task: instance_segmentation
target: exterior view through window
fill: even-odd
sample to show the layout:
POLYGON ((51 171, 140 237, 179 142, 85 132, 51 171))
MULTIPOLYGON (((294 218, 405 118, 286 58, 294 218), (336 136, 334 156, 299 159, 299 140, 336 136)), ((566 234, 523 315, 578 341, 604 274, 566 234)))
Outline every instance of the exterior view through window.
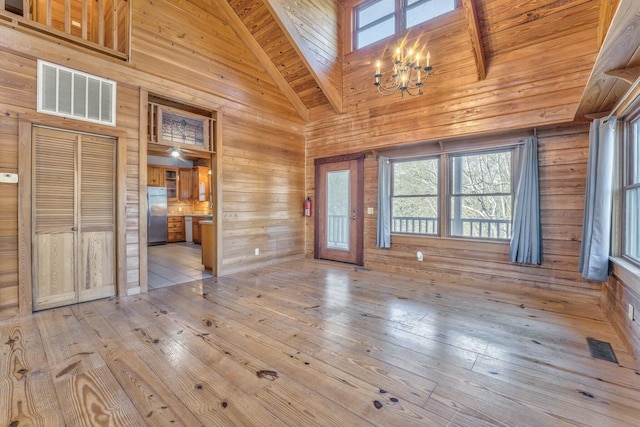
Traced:
POLYGON ((362 3, 354 9, 354 48, 359 49, 394 35, 400 36, 404 30, 409 29, 455 9, 455 0, 375 0, 362 3))
POLYGON ((487 239, 511 239, 512 204, 513 198, 512 168, 514 148, 468 153, 444 154, 430 157, 392 160, 392 179, 390 195, 391 211, 391 232, 395 233, 487 239), (448 172, 442 177, 442 161, 446 164, 448 172), (445 203, 446 209, 441 203, 441 197, 446 197, 445 203))
POLYGON ((439 176, 439 157, 407 161, 396 161, 392 163, 393 177, 391 201, 392 223, 391 232, 436 235, 438 234, 439 176))
POLYGON ((512 201, 512 150, 487 153, 463 155, 455 155, 450 158, 450 181, 451 185, 450 200, 450 236, 496 239, 509 239, 511 235, 512 201))

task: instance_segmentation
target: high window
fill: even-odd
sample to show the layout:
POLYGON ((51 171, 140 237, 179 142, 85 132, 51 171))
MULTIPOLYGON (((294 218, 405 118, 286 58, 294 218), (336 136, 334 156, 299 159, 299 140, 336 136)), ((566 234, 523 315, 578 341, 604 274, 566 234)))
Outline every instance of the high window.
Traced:
POLYGON ((511 238, 512 209, 514 190, 512 176, 515 147, 495 150, 489 150, 440 155, 422 158, 392 160, 392 179, 390 195, 391 211, 391 232, 396 233, 501 240, 511 238), (441 195, 445 195, 444 202, 441 195), (442 166, 446 166, 444 172, 442 166))
POLYGON ((640 263, 640 113, 628 121, 627 135, 625 147, 625 155, 626 161, 624 183, 624 255, 636 262, 640 263))
POLYGON ((354 48, 358 49, 367 46, 391 36, 398 35, 404 31, 451 11, 456 7, 456 0, 374 0, 365 2, 354 8, 354 48))

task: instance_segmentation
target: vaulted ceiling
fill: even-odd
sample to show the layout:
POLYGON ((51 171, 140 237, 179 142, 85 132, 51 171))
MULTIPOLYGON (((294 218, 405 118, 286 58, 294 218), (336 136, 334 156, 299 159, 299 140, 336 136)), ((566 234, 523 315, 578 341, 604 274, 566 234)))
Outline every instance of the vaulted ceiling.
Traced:
MULTIPOLYGON (((596 63, 581 102, 576 107, 576 118, 609 113, 637 79, 640 72, 640 34, 636 0, 540 0, 536 1, 490 0, 459 0, 460 8, 449 17, 439 18, 435 25, 441 25, 440 34, 432 36, 434 29, 425 24, 425 32, 435 51, 450 52, 448 72, 481 81, 490 73, 493 58, 573 33, 579 37, 587 30, 596 30, 599 45, 605 44, 596 63), (606 41, 607 30, 613 19, 613 26, 606 41), (464 25, 467 31, 458 31, 456 25, 464 25)), ((364 52, 350 52, 347 33, 340 35, 342 27, 348 30, 350 9, 355 0, 227 0, 228 9, 224 11, 239 37, 250 47, 267 71, 302 117, 308 122, 314 111, 330 111, 335 114, 342 113, 347 104, 349 96, 344 85, 343 73, 349 73, 349 66, 376 48, 363 49, 364 52)), ((528 58, 531 67, 536 67, 535 58, 528 58)))

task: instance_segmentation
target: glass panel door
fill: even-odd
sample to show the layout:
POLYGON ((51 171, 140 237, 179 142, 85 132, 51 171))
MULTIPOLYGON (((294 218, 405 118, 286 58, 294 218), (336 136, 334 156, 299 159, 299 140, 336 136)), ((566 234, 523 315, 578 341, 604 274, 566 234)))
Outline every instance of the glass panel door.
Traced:
POLYGON ((350 205, 350 187, 349 182, 350 178, 349 169, 345 170, 327 172, 327 197, 326 234, 327 247, 331 249, 345 250, 349 251, 350 223, 349 217, 350 205))

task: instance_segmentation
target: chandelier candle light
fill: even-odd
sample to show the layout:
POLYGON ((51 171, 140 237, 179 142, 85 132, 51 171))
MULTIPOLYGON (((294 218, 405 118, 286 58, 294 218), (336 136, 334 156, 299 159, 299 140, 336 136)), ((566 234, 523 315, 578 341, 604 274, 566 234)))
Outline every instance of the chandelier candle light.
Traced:
POLYGON ((396 50, 394 58, 391 78, 383 83, 382 80, 381 65, 379 59, 376 63, 375 85, 380 94, 386 96, 394 94, 399 90, 403 98, 405 93, 411 96, 422 95, 421 88, 431 74, 432 66, 430 66, 430 52, 426 53, 426 66, 421 66, 421 57, 419 53, 414 53, 412 48, 407 49, 403 46, 399 46, 396 50))

